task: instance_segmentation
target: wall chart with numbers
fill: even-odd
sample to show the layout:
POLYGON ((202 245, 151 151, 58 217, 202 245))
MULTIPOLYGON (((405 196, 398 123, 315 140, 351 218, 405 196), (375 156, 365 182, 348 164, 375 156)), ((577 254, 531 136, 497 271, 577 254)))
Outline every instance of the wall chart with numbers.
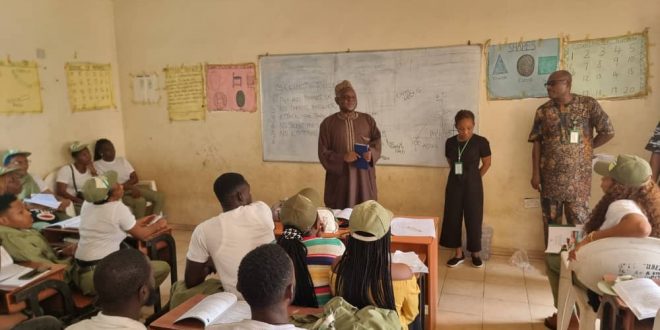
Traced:
POLYGON ((645 32, 616 37, 588 40, 566 41, 564 47, 564 68, 573 74, 572 91, 577 94, 586 95, 599 99, 617 99, 641 97, 648 94, 647 78, 648 74, 648 34, 645 32))

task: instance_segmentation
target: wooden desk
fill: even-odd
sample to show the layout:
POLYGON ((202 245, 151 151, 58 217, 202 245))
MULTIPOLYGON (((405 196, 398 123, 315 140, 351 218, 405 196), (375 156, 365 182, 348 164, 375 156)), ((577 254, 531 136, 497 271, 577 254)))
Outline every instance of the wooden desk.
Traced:
MULTIPOLYGON (((439 217, 421 216, 400 216, 413 219, 433 219, 435 224, 436 232, 436 237, 391 236, 391 251, 400 250, 404 252, 412 251, 421 256, 425 256, 425 264, 429 268, 425 303, 429 311, 425 316, 425 320, 424 329, 433 329, 436 321, 436 316, 438 277, 437 271, 438 269, 438 231, 437 229, 439 221, 439 217)), ((349 233, 348 228, 340 228, 337 233, 324 233, 321 237, 343 237, 349 233)), ((281 235, 283 227, 280 221, 275 223, 275 236, 281 235)))
MULTIPOLYGON (((203 329, 204 327, 203 323, 195 319, 186 319, 174 324, 175 320, 193 307, 203 299, 206 297, 202 293, 194 296, 175 308, 171 310, 150 324, 149 329, 154 330, 172 330, 195 329, 203 329)), ((324 309, 320 308, 314 308, 295 306, 289 306, 288 311, 290 315, 294 315, 303 314, 301 315, 320 313, 324 309)))
MULTIPOLYGON (((9 290, 0 290, 1 299, 0 302, 0 313, 5 314, 10 314, 19 312, 26 308, 26 303, 24 302, 17 303, 15 299, 15 294, 25 289, 42 282, 50 279, 63 281, 66 265, 60 264, 47 264, 50 268, 47 274, 37 278, 22 287, 9 290)), ((48 289, 38 293, 39 300, 41 301, 58 293, 52 289, 48 289)), ((20 264, 27 267, 36 268, 45 264, 33 262, 20 263, 20 264)))

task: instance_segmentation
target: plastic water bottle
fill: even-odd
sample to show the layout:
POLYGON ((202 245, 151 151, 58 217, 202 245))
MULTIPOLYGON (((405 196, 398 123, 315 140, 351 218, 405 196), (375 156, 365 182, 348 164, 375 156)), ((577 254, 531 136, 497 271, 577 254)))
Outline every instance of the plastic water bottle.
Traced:
MULTIPOLYGON (((490 258, 491 250, 492 238, 494 231, 491 225, 482 225, 482 230, 481 245, 482 249, 480 253, 480 257, 484 260, 488 260, 490 258)), ((463 227, 462 234, 462 248, 465 255, 469 256, 472 253, 467 250, 467 245, 466 232, 465 227, 463 227)))
POLYGON ((492 239, 494 231, 492 227, 492 226, 487 225, 483 225, 482 229, 482 233, 481 244, 482 245, 481 258, 484 260, 489 260, 491 252, 492 239))

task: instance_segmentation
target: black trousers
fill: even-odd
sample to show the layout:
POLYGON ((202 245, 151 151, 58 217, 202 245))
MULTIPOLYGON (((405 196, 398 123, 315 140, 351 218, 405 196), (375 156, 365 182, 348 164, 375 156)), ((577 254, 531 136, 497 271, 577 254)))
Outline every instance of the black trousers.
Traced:
POLYGON ((445 195, 445 204, 440 241, 440 245, 450 248, 457 248, 462 246, 462 231, 463 219, 465 219, 466 234, 467 242, 467 250, 475 253, 481 251, 481 243, 483 216, 483 187, 481 177, 478 170, 476 171, 470 171, 458 176, 451 174, 448 180, 445 195))

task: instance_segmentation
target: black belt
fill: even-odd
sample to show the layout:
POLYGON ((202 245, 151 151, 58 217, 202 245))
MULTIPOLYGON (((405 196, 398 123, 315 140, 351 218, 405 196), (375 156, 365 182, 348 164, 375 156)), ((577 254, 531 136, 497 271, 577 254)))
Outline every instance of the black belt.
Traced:
POLYGON ((100 260, 88 261, 84 261, 76 258, 75 261, 78 266, 83 267, 92 267, 96 265, 100 260))

